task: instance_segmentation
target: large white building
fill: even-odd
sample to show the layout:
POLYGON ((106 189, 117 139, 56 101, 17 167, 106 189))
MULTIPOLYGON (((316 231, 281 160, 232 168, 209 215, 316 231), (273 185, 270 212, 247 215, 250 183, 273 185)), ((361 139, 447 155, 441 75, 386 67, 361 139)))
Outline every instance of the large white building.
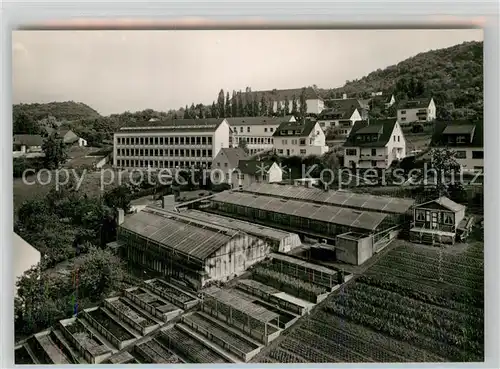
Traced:
POLYGON ((402 160, 406 155, 406 141, 402 130, 398 122, 394 119, 387 119, 389 120, 369 121, 371 122, 363 121, 356 122, 349 136, 344 144, 344 166, 351 168, 389 168, 394 160, 402 160))
POLYGON ((304 122, 283 122, 276 131, 273 136, 274 140, 274 151, 280 156, 301 156, 303 157, 311 155, 321 156, 328 151, 328 147, 325 142, 326 138, 323 131, 317 122, 308 120, 304 122))
POLYGON ((430 147, 440 149, 447 148, 455 151, 455 159, 461 166, 464 171, 484 171, 483 121, 479 121, 461 120, 462 121, 442 122, 436 122, 434 133, 432 137, 430 147))
POLYGON ((294 122, 295 120, 294 116, 276 117, 260 116, 262 117, 240 117, 228 118, 226 119, 232 130, 232 136, 233 146, 237 147, 242 141, 246 141, 246 146, 250 155, 254 155, 260 152, 271 150, 273 147, 273 134, 282 122, 294 122))
POLYGON ((432 121, 436 119, 436 107, 433 98, 421 98, 412 100, 402 101, 399 105, 397 111, 397 118, 398 122, 402 125, 418 122, 424 123, 432 121))
POLYGON ((324 108, 324 101, 318 93, 312 86, 304 88, 278 90, 276 89, 264 91, 251 91, 242 93, 242 101, 256 101, 260 104, 263 94, 265 100, 269 102, 274 112, 284 109, 288 100, 288 111, 285 111, 285 114, 292 114, 293 102, 295 98, 298 111, 300 108, 300 98, 304 89, 307 107, 306 114, 319 114, 324 108))
POLYGON ((225 118, 214 119, 180 119, 169 121, 163 125, 143 127, 124 127, 114 134, 113 167, 120 168, 189 168, 196 166, 210 168, 213 160, 222 148, 230 147, 230 127, 225 118))

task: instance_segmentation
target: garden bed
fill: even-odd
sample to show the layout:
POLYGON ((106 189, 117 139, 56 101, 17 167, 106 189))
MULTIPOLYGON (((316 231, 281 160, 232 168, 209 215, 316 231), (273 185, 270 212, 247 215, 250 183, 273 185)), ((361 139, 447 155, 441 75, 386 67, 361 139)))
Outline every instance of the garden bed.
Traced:
POLYGON ((158 279, 154 279, 145 282, 147 287, 152 289, 152 291, 156 293, 160 296, 172 302, 178 306, 186 310, 196 305, 198 302, 197 298, 186 293, 180 289, 164 281, 158 279))
POLYGON ((141 311, 136 308, 126 299, 121 297, 119 298, 114 298, 105 300, 105 306, 131 326, 143 335, 145 335, 158 326, 158 323, 146 317, 141 311))
POLYGON ((153 339, 146 342, 142 343, 134 348, 134 352, 140 357, 142 363, 153 364, 180 364, 184 362, 175 354, 166 348, 156 339, 153 339))
POLYGON ((119 349, 123 348, 138 338, 120 324, 107 312, 101 308, 95 308, 93 309, 84 310, 84 316, 90 322, 92 326, 119 349))

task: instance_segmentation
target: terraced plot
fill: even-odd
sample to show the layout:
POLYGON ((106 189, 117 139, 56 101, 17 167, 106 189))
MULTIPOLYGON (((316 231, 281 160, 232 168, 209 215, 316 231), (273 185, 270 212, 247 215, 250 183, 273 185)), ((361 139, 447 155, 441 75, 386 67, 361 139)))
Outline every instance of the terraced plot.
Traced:
POLYGON ((196 325, 203 328, 212 335, 233 346, 244 353, 248 353, 258 348, 258 346, 246 340, 239 335, 227 330, 219 324, 211 320, 207 320, 204 316, 198 313, 194 313, 194 314, 184 317, 185 321, 194 323, 196 325))
POLYGON ((106 313, 100 308, 95 310, 88 312, 88 314, 119 340, 122 341, 126 341, 135 338, 135 337, 116 322, 106 313))
POLYGON ((174 325, 174 327, 161 333, 156 339, 164 346, 178 353, 187 360, 192 363, 227 363, 228 361, 183 331, 174 325))
POLYGON ((166 348, 155 339, 153 339, 146 342, 140 344, 135 347, 134 352, 140 359, 141 363, 156 364, 178 364, 182 363, 178 356, 166 348))

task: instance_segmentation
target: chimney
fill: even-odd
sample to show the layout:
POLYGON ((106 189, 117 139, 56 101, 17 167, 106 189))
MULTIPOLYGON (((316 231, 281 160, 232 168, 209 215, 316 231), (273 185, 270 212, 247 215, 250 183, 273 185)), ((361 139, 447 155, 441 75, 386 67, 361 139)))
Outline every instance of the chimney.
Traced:
POLYGON ((125 214, 124 210, 120 208, 120 209, 117 210, 117 220, 116 218, 117 225, 119 225, 123 224, 124 220, 125 214))
POLYGON ((173 195, 167 195, 162 197, 162 208, 165 209, 172 209, 175 205, 175 196, 173 195))
POLYGON ((343 92, 342 99, 347 99, 347 95, 348 94, 344 93, 343 92))

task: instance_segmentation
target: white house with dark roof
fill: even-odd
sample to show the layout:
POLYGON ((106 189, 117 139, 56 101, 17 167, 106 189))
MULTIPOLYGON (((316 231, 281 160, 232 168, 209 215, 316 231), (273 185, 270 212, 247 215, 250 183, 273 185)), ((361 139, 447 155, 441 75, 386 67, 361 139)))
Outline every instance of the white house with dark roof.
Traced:
POLYGON ((237 170, 233 171, 232 176, 232 188, 244 188, 256 183, 274 183, 281 182, 283 178, 282 175, 282 168, 276 162, 270 161, 248 160, 240 160, 237 170))
POLYGON ((337 128, 340 135, 345 136, 349 134, 352 127, 356 121, 363 120, 357 107, 351 107, 345 110, 331 109, 326 109, 321 112, 318 116, 317 122, 320 126, 325 132, 331 127, 337 128))
POLYGON ((326 144, 326 138, 324 133, 319 124, 315 121, 306 120, 305 122, 283 122, 276 131, 273 136, 274 142, 274 150, 278 156, 301 156, 303 157, 311 155, 321 156, 328 151, 328 147, 326 144))
POLYGON ((455 151, 455 159, 464 171, 484 171, 484 149, 483 144, 484 140, 483 133, 483 121, 459 120, 461 121, 442 122, 440 121, 435 123, 434 130, 430 145, 431 148, 447 148, 455 151))
POLYGON ((402 160, 406 155, 406 141, 402 130, 398 122, 394 119, 374 121, 359 121, 355 123, 348 138, 344 144, 344 166, 351 168, 389 168, 394 160, 402 160))
POLYGON ((238 166, 240 160, 245 160, 248 158, 248 154, 241 148, 237 147, 235 148, 222 148, 214 159, 212 165, 213 176, 212 180, 217 183, 231 183, 232 173, 238 166))
MULTIPOLYGON (((294 89, 283 89, 277 90, 277 89, 262 91, 241 92, 243 101, 252 101, 256 100, 260 103, 263 94, 265 100, 271 102, 274 112, 285 107, 287 100, 288 102, 288 111, 284 114, 288 114, 292 113, 293 99, 295 98, 298 111, 300 108, 300 99, 303 89, 304 88, 298 88, 294 89)), ((319 114, 324 108, 324 101, 318 93, 313 87, 306 87, 305 90, 306 103, 307 107, 307 114, 319 114)))
POLYGON ((370 99, 368 99, 371 110, 374 106, 379 106, 385 109, 386 109, 394 105, 396 102, 394 95, 395 94, 384 94, 381 92, 372 92, 371 95, 370 99))
POLYGON ((266 116, 256 117, 243 117, 225 118, 232 129, 233 146, 237 147, 241 141, 245 141, 250 155, 254 155, 261 152, 272 150, 273 146, 273 134, 282 122, 295 122, 295 117, 290 115, 289 116, 279 117, 270 117, 266 116))
POLYGON ((42 150, 43 138, 41 135, 23 134, 18 134, 13 136, 13 152, 19 152, 23 154, 30 153, 40 153, 42 150))
POLYGON ((410 100, 402 101, 399 103, 397 111, 397 121, 402 125, 408 124, 416 122, 428 122, 432 121, 436 119, 436 106, 434 101, 432 97, 428 98, 422 98, 410 100))
POLYGON ((53 132, 57 132, 59 136, 63 139, 63 141, 66 145, 70 145, 87 146, 87 140, 84 139, 75 134, 72 130, 68 129, 60 128, 56 129, 51 127, 46 127, 45 129, 49 135, 53 133, 53 132))
POLYGON ((212 119, 179 119, 168 121, 164 124, 152 126, 124 127, 114 134, 113 167, 118 168, 154 168, 158 169, 165 168, 189 168, 197 166, 204 168, 211 168, 212 162, 222 148, 230 148, 230 127, 225 118, 214 118, 212 119))

